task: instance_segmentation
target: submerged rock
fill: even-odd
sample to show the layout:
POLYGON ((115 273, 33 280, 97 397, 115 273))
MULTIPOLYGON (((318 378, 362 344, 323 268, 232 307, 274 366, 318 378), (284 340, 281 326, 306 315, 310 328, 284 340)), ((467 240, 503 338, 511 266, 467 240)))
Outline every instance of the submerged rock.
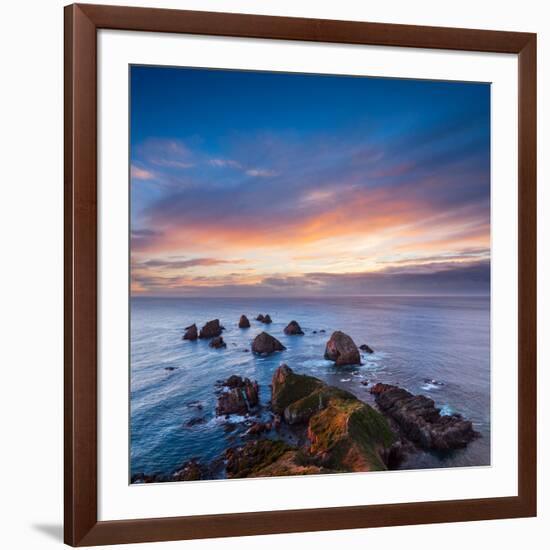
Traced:
POLYGON ((284 333, 288 335, 303 335, 304 333, 301 328, 299 324, 294 320, 293 320, 284 328, 284 333))
POLYGON ((248 319, 245 315, 241 315, 238 325, 239 328, 250 328, 250 323, 248 319))
POLYGON ((465 447, 468 443, 480 435, 473 428, 472 422, 465 420, 459 413, 448 416, 440 414, 440 409, 436 408, 433 400, 421 395, 414 395, 402 388, 386 384, 378 383, 369 390, 375 397, 378 407, 395 421, 406 437, 424 449, 441 451, 465 447))
POLYGON ((220 324, 219 319, 215 319, 207 322, 200 330, 199 338, 206 339, 216 337, 221 335, 223 329, 220 324))
POLYGON ((196 340, 198 337, 198 332, 196 324, 193 324, 185 328, 185 332, 182 338, 184 340, 196 340))
POLYGON ((204 417, 195 417, 186 422, 185 426, 188 427, 192 427, 199 424, 204 424, 206 421, 206 417, 202 416, 204 417))
POLYGON ((334 361, 337 366, 351 365, 360 364, 360 352, 350 336, 340 331, 334 331, 326 345, 325 354, 325 358, 334 361))
POLYGON ((365 344, 363 344, 359 346, 359 349, 366 352, 367 353, 371 354, 374 353, 374 350, 369 346, 365 344))
POLYGON ((277 339, 265 332, 263 332, 256 336, 253 342, 251 347, 253 352, 259 354, 270 354, 277 351, 283 351, 287 348, 281 344, 277 339))
POLYGON ((223 337, 219 336, 215 337, 210 341, 209 346, 213 348, 218 349, 227 347, 227 344, 224 342, 223 337))

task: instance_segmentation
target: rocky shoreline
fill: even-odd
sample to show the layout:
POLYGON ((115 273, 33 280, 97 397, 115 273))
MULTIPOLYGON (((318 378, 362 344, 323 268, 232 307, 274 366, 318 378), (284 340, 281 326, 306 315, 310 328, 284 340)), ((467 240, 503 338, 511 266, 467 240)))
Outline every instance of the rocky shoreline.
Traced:
MULTIPOLYGON (((458 414, 442 415, 432 400, 423 395, 413 395, 405 389, 391 384, 365 384, 376 401, 373 407, 352 394, 305 373, 299 373, 283 362, 273 374, 270 386, 271 400, 261 404, 258 382, 235 374, 216 383, 215 392, 217 399, 215 415, 225 421, 226 432, 230 434, 236 427, 232 415, 243 417, 247 429, 240 436, 241 442, 232 434, 225 452, 210 464, 202 464, 199 457, 186 461, 169 475, 140 473, 132 476, 131 483, 190 481, 220 478, 241 478, 395 470, 409 454, 420 452, 449 452, 464 447, 479 436, 470 422, 458 414)), ((361 352, 374 353, 369 345, 363 344, 358 347, 350 336, 340 331, 334 331, 326 343, 324 357, 339 367, 361 365, 361 352)), ((184 340, 208 339, 210 347, 226 353, 227 346, 222 337, 223 325, 216 319, 206 323, 199 331, 195 323, 185 328, 184 340)), ((285 352, 286 348, 278 339, 262 331, 251 343, 252 353, 262 356, 285 352)), ((305 336, 304 332, 296 320, 291 320, 283 331, 286 336, 305 336)), ((250 327, 250 320, 243 314, 236 325, 243 330, 250 327)), ((270 314, 259 314, 255 321, 264 324, 272 324, 270 314)), ((196 417, 185 425, 191 427, 204 421, 204 417, 196 417)))

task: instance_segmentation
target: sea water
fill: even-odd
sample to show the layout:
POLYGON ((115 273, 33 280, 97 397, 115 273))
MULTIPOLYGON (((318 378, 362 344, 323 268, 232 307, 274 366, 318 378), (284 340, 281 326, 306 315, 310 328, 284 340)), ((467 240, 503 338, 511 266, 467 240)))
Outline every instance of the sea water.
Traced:
MULTIPOLYGON (((401 469, 489 465, 490 461, 490 299, 486 297, 379 297, 286 298, 156 298, 134 297, 131 302, 130 389, 130 465, 131 473, 168 474, 189 459, 196 458, 205 464, 219 459, 227 448, 241 443, 244 428, 227 433, 225 419, 216 417, 216 382, 233 374, 259 381, 261 403, 266 404, 270 398, 270 383, 274 371, 283 361, 297 372, 311 375, 349 391, 370 404, 375 401, 362 381, 396 384, 415 394, 423 394, 433 399, 443 414, 461 413, 482 436, 464 448, 447 454, 420 452, 413 454, 401 465, 401 469), (373 354, 362 353, 362 366, 338 367, 323 358, 326 343, 334 329, 350 334, 357 345, 367 344, 374 350, 373 354), (207 340, 183 341, 184 327, 196 323, 199 328, 210 319, 221 319, 226 349, 211 349, 207 340), (254 337, 264 330, 281 341, 287 349, 267 357, 256 356, 249 351, 254 337), (282 330, 292 320, 298 321, 305 336, 286 336, 282 330), (252 327, 239 330, 238 321, 243 313, 249 318, 252 327), (274 323, 266 325, 254 320, 259 313, 270 315, 274 323), (197 423, 187 426, 194 418, 197 423)), ((238 424, 243 418, 231 418, 238 424)))

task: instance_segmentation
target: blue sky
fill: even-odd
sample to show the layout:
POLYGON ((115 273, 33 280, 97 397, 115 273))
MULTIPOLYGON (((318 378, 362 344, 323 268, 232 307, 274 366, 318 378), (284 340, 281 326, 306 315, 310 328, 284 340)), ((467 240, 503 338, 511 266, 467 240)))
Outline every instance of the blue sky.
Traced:
POLYGON ((147 295, 289 295, 407 293, 476 293, 488 291, 490 224, 490 88, 487 84, 139 66, 131 68, 131 144, 132 292, 147 295))

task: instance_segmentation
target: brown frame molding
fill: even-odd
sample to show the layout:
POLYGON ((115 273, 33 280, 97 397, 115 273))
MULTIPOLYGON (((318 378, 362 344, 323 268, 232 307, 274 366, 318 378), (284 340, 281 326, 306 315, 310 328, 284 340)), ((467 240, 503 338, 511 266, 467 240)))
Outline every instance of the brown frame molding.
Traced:
POLYGON ((65 543, 76 546, 281 533, 536 516, 536 34, 526 33, 432 27, 159 9, 75 4, 65 7, 64 154, 65 231, 64 236, 65 318, 64 455, 65 543), (518 389, 519 407, 518 476, 519 494, 515 497, 331 508, 98 522, 97 515, 97 183, 96 38, 98 29, 162 32, 441 49, 517 54, 519 70, 519 318, 518 389))

